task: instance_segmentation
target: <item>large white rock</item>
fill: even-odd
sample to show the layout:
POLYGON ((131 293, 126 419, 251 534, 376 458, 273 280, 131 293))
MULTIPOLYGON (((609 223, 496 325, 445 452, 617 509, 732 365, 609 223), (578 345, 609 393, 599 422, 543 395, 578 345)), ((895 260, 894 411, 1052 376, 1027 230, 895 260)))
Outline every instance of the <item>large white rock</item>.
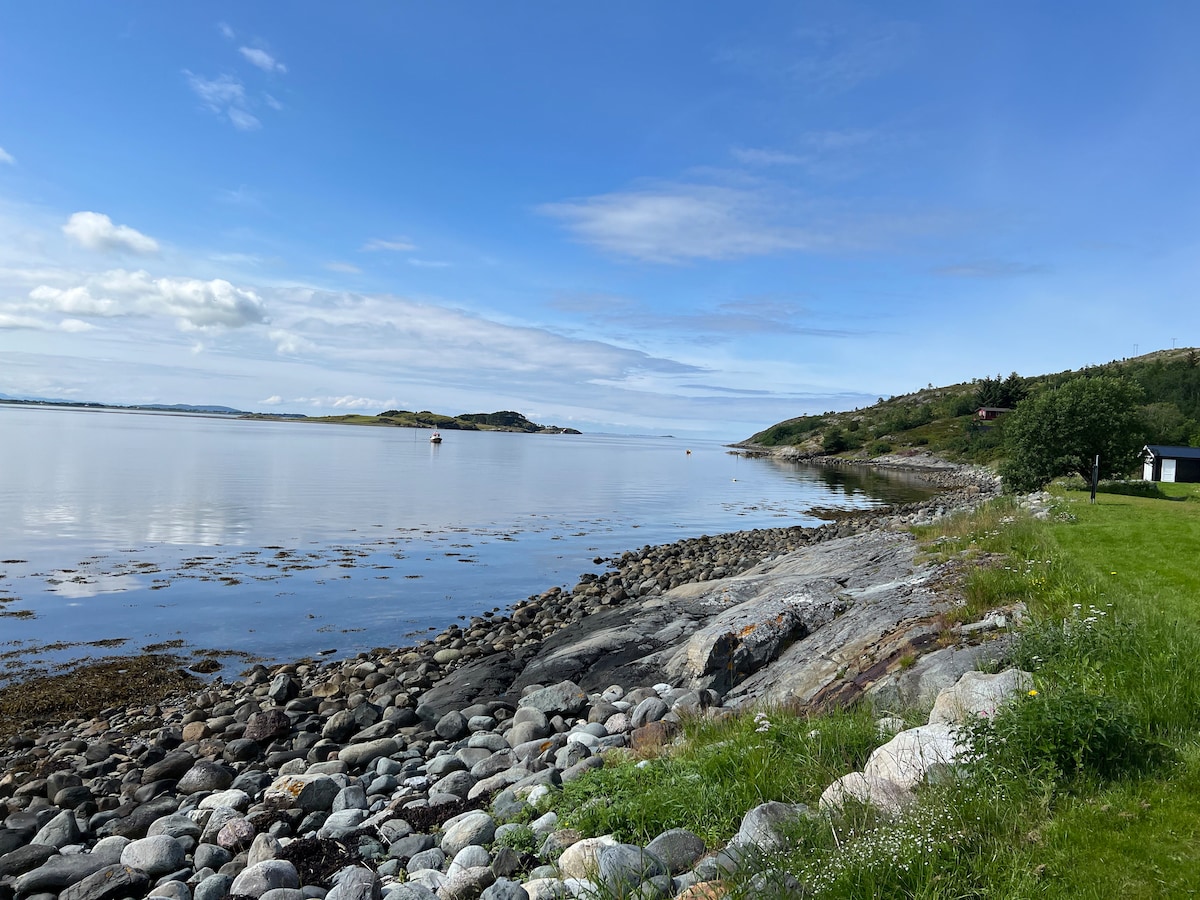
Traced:
POLYGON ((564 850, 557 863, 558 869, 564 878, 591 878, 597 873, 599 853, 606 847, 614 846, 618 843, 610 834, 598 837, 582 839, 564 850))
POLYGON ((877 777, 889 780, 906 789, 910 789, 924 781, 927 773, 934 766, 952 766, 968 749, 958 741, 958 728, 948 724, 930 724, 900 732, 892 740, 873 751, 864 767, 863 774, 870 777, 877 777))
POLYGON ((942 723, 964 724, 981 717, 991 718, 1008 699, 1017 694, 1026 692, 1033 687, 1032 675, 1017 669, 1009 669, 995 675, 974 671, 964 673, 956 684, 939 692, 929 719, 930 725, 942 723))
POLYGON ((848 801, 869 805, 888 815, 896 815, 916 800, 913 793, 894 781, 877 775, 869 775, 859 772, 853 772, 834 781, 821 795, 819 807, 822 811, 834 813, 841 811, 848 801))

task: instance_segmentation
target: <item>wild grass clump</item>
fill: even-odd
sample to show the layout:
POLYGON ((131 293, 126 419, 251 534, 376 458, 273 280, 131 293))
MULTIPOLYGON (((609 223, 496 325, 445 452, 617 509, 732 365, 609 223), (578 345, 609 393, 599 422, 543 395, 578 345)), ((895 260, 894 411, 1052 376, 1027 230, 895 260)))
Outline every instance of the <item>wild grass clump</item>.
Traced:
POLYGON ((614 834, 619 840, 645 844, 664 831, 678 827, 688 828, 714 847, 729 839, 737 830, 744 812, 767 801, 802 802, 815 806, 822 791, 835 779, 862 766, 871 750, 881 742, 869 710, 864 708, 812 717, 782 710, 750 712, 717 720, 699 719, 686 723, 685 740, 658 758, 639 760, 630 755, 567 784, 552 803, 564 824, 588 834, 614 834))

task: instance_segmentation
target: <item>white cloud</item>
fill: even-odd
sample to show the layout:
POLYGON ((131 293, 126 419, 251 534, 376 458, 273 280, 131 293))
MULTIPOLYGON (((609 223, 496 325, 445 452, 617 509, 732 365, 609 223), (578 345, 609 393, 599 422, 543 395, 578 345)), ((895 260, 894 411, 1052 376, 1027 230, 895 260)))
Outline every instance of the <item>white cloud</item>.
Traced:
POLYGON ((153 239, 126 225, 114 225, 108 215, 87 211, 73 213, 62 229, 63 232, 85 248, 96 251, 127 251, 143 255, 157 254, 159 248, 158 243, 153 239))
POLYGON ((372 398, 349 395, 344 396, 308 397, 298 397, 289 402, 300 404, 304 404, 319 408, 326 408, 347 410, 374 409, 383 410, 395 405, 396 400, 380 400, 372 398))
POLYGON ((235 328, 264 321, 265 316, 261 298, 253 291, 239 288, 222 279, 207 281, 188 278, 152 278, 147 272, 118 269, 87 277, 83 283, 65 289, 41 284, 28 293, 38 309, 80 317, 168 317, 177 319, 180 325, 188 329, 215 327, 235 328))
POLYGON ((362 269, 352 264, 339 261, 331 261, 324 264, 325 268, 331 271, 348 274, 361 274, 362 269))
POLYGON ((2 147, 0 147, 0 163, 11 165, 16 165, 16 159, 2 147))
POLYGON ((369 239, 362 248, 362 251, 378 251, 383 250, 401 252, 411 251, 416 249, 415 245, 405 239, 383 240, 385 239, 369 239))
POLYGON ((445 268, 451 265, 449 262, 433 260, 428 260, 416 258, 410 258, 406 261, 414 267, 429 268, 445 268))
POLYGON ((261 127, 261 123, 259 119, 245 110, 237 107, 230 107, 228 111, 229 118, 234 127, 244 131, 255 130, 261 127))
POLYGON ((220 22, 217 27, 223 37, 229 40, 233 40, 235 37, 235 33, 231 26, 224 22, 220 22))
POLYGON ((208 79, 185 70, 189 85, 193 91, 211 112, 220 113, 233 104, 245 105, 245 93, 244 86, 236 77, 229 75, 222 75, 215 79, 208 79))
POLYGON ((47 327, 41 320, 33 317, 0 312, 0 330, 15 329, 43 330, 47 327))
POLYGON ((71 318, 62 320, 59 324, 59 329, 64 332, 71 333, 80 333, 94 330, 95 326, 79 319, 71 318))
POLYGON ((817 237, 798 228, 776 222, 776 212, 765 193, 746 189, 690 184, 675 184, 542 205, 540 212, 563 221, 580 241, 611 253, 650 262, 675 263, 691 259, 729 259, 774 253, 779 251, 813 249, 821 242, 817 237))
POLYGON ((283 104, 272 95, 264 92, 263 95, 264 102, 273 109, 277 111, 282 111, 284 107, 283 104))
POLYGON ((259 405, 273 406, 283 404, 283 397, 277 394, 269 397, 263 400, 259 401, 259 405))
POLYGON ((287 69, 285 65, 279 62, 269 53, 261 49, 243 46, 238 48, 241 55, 253 65, 267 72, 287 73, 287 69))
POLYGON ((240 80, 234 76, 226 74, 213 79, 209 79, 184 69, 189 86, 207 110, 217 115, 227 117, 236 129, 245 131, 254 130, 261 127, 261 121, 251 112, 252 105, 240 80))
POLYGON ((732 150, 733 156, 740 162, 750 165, 770 166, 775 165, 795 165, 802 164, 807 160, 803 157, 782 151, 767 149, 736 147, 732 150))

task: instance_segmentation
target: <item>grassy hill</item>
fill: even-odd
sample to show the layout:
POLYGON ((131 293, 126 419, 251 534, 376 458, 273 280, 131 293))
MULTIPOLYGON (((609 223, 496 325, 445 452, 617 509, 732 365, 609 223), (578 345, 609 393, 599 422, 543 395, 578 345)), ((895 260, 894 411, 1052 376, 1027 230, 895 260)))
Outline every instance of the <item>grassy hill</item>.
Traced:
POLYGON ((791 446, 804 453, 870 457, 913 448, 924 448, 956 461, 988 463, 1000 457, 1003 434, 1003 416, 994 422, 981 422, 975 413, 982 406, 1015 408, 1030 393, 1087 375, 1126 375, 1141 385, 1144 393, 1143 411, 1149 443, 1200 445, 1200 354, 1192 347, 1161 351, 1083 369, 1036 376, 1000 375, 942 387, 930 386, 908 394, 886 398, 867 408, 798 417, 781 422, 750 437, 740 446, 767 448, 791 446))

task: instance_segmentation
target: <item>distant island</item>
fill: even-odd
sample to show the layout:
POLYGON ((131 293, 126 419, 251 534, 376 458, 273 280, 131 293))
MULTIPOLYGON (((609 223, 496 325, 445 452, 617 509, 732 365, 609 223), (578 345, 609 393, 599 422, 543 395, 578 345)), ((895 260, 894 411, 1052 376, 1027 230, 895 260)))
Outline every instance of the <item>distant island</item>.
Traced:
MULTIPOLYGON (((581 434, 579 430, 550 425, 540 425, 529 420, 523 415, 514 411, 499 411, 491 413, 477 413, 449 416, 427 411, 388 410, 376 415, 364 415, 352 414, 317 417, 305 417, 305 421, 323 423, 416 428, 441 430, 486 431, 500 431, 545 434, 581 434)), ((249 418, 273 418, 268 414, 248 414, 249 418)))
POLYGON ((0 394, 0 405, 45 406, 94 410, 134 411, 237 418, 241 419, 298 421, 333 424, 365 425, 443 430, 484 431, 500 431, 545 434, 582 434, 576 429, 534 423, 516 411, 499 411, 491 413, 475 413, 451 416, 426 411, 388 410, 376 415, 349 414, 329 416, 306 416, 302 414, 249 412, 219 405, 161 404, 116 405, 97 402, 39 398, 21 398, 0 394))

